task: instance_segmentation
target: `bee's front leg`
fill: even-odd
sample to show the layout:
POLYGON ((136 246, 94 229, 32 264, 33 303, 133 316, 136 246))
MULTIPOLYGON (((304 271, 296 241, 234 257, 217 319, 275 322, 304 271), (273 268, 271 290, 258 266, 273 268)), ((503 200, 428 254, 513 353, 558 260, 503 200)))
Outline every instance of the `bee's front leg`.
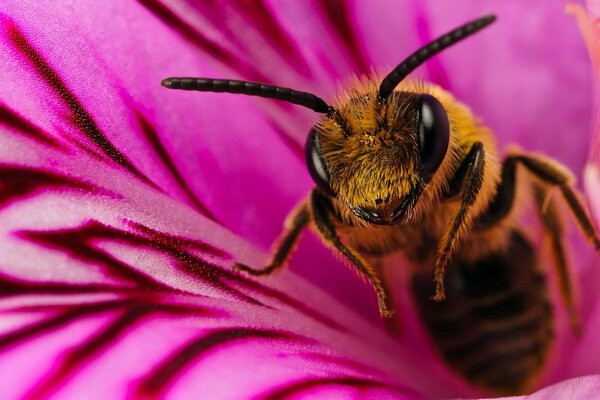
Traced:
POLYGON ((235 263, 233 267, 237 270, 242 271, 254 276, 267 275, 284 266, 298 241, 304 229, 310 221, 310 213, 308 207, 308 202, 306 199, 294 209, 286 219, 284 226, 284 230, 275 244, 272 258, 264 268, 260 269, 253 269, 243 264, 235 263))
POLYGON ((384 286, 375 269, 354 249, 344 244, 339 237, 330 218, 331 205, 328 197, 319 191, 319 189, 314 189, 311 195, 311 208, 315 225, 322 239, 329 245, 341 253, 370 283, 373 287, 377 295, 379 310, 382 317, 388 318, 392 316, 394 312, 389 306, 387 302, 388 296, 384 286))

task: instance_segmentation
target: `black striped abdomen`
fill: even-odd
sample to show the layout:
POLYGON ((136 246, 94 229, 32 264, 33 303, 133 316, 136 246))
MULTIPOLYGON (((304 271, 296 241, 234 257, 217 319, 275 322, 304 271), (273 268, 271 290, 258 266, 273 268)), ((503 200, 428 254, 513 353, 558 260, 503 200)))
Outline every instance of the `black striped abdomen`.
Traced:
POLYGON ((448 266, 446 274, 446 301, 436 302, 429 299, 434 290, 431 271, 416 275, 413 280, 413 294, 418 311, 436 347, 451 368, 463 375, 468 381, 499 394, 514 394, 521 393, 542 368, 547 357, 553 338, 553 319, 545 279, 539 270, 537 258, 532 247, 522 234, 513 231, 509 247, 506 252, 492 255, 471 264, 455 262, 448 266))

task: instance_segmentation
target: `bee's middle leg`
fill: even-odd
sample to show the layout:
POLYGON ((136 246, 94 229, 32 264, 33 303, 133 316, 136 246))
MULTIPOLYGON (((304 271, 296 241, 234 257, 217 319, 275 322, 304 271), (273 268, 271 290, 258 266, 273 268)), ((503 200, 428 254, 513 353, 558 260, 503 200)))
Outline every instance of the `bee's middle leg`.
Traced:
POLYGON ((573 291, 566 249, 564 245, 563 226, 561 218, 554 201, 550 196, 549 190, 541 185, 534 185, 534 194, 538 215, 543 225, 544 230, 549 240, 556 273, 557 273, 561 296, 567 310, 571 329, 575 336, 579 337, 581 333, 581 324, 573 291))
POLYGON ((387 291, 378 275, 376 270, 354 249, 344 244, 339 237, 330 218, 329 205, 326 197, 316 189, 312 192, 311 199, 311 203, 314 222, 320 235, 325 242, 333 247, 343 255, 370 283, 373 287, 377 295, 379 310, 382 317, 390 318, 393 314, 393 310, 389 307, 387 291))
MULTIPOLYGON (((576 307, 569 271, 566 249, 563 244, 564 239, 562 222, 558 211, 549 191, 553 184, 561 184, 563 194, 574 191, 564 183, 568 181, 567 177, 563 176, 556 170, 551 169, 552 164, 542 159, 531 158, 518 154, 514 154, 505 159, 502 168, 501 180, 495 196, 485 212, 474 221, 474 230, 484 230, 490 228, 499 223, 510 214, 515 200, 517 181, 516 169, 519 163, 524 163, 526 168, 542 181, 533 183, 534 195, 536 209, 545 233, 549 238, 555 268, 559 281, 561 296, 568 312, 571 328, 575 335, 579 335, 580 327, 580 322, 576 307)), ((580 224, 587 228, 588 236, 595 237, 591 226, 582 207, 574 200, 575 207, 574 214, 583 220, 580 224)), ((571 196, 576 199, 575 195, 571 196)))
POLYGON ((461 199, 459 209, 452 221, 449 228, 442 239, 439 248, 434 274, 435 292, 431 299, 438 301, 445 299, 444 279, 445 271, 453 252, 459 241, 461 235, 468 226, 470 219, 470 212, 471 208, 478 196, 483 182, 485 162, 485 151, 482 142, 475 142, 456 173, 455 179, 456 185, 460 187, 461 199))

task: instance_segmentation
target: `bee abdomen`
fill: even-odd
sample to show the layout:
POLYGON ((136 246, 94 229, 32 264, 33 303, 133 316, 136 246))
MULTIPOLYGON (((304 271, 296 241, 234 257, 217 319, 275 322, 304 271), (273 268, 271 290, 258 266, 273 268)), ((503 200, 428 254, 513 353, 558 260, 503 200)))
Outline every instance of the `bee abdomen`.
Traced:
POLYGON ((430 271, 415 275, 413 282, 413 293, 419 313, 438 351, 450 366, 471 382, 500 394, 516 394, 524 391, 544 365, 553 339, 553 318, 544 276, 540 272, 534 250, 522 234, 515 231, 506 250, 469 264, 456 261, 448 266, 446 274, 446 301, 438 302, 428 300, 434 290, 430 271))

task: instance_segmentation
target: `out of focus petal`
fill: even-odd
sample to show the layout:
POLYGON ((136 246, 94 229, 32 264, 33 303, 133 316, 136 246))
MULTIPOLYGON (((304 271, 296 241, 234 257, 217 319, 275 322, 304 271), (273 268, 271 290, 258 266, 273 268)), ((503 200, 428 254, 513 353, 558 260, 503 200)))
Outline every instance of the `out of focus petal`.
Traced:
POLYGON ((590 143, 588 163, 600 165, 600 120, 599 116, 600 98, 599 100, 600 92, 599 88, 600 80, 600 26, 598 20, 592 16, 598 15, 598 7, 596 1, 589 1, 589 14, 582 6, 574 4, 569 4, 566 8, 567 12, 574 16, 588 51, 592 66, 592 76, 594 80, 595 96, 593 100, 594 108, 594 117, 592 120, 592 137, 590 143))
POLYGON ((357 28, 367 52, 378 67, 395 65, 422 44, 467 21, 489 13, 497 14, 498 20, 493 26, 446 51, 424 64, 416 73, 447 88, 467 105, 493 129, 501 146, 516 143, 529 150, 540 151, 556 158, 578 173, 582 170, 588 142, 592 92, 589 82, 589 64, 577 28, 564 14, 564 1, 552 0, 541 3, 528 3, 512 1, 492 3, 480 2, 462 2, 460 8, 451 2, 425 2, 417 1, 401 2, 385 1, 374 4, 356 1, 357 28), (573 132, 577 132, 577 139, 573 141, 573 132))
MULTIPOLYGON (((200 75, 262 80, 313 92, 330 100, 338 83, 374 67, 393 66, 422 42, 486 11, 477 1, 469 12, 455 6, 426 6, 411 2, 390 2, 371 9, 361 2, 348 2, 340 12, 325 2, 265 2, 253 8, 235 2, 221 8, 185 1, 144 0, 133 2, 73 2, 57 7, 41 2, 7 2, 0 4, 0 72, 3 84, 0 96, 0 278, 2 315, 0 341, 2 370, 12 371, 0 383, 8 397, 58 395, 77 397, 93 388, 98 397, 159 396, 167 393, 184 398, 195 392, 218 396, 272 398, 295 395, 392 397, 475 395, 445 369, 410 316, 400 316, 409 337, 416 330, 415 341, 398 341, 381 329, 372 292, 309 235, 291 264, 319 282, 325 292, 289 272, 260 282, 234 273, 229 267, 234 259, 258 266, 267 258, 265 250, 278 232, 286 213, 312 186, 302 160, 302 142, 316 116, 288 105, 229 95, 168 92, 158 84, 166 75, 200 75), (363 309, 378 320, 373 324, 357 314, 363 309), (346 301, 343 305, 333 299, 331 293, 346 301)), ((588 90, 574 36, 554 12, 517 3, 499 10, 500 17, 511 22, 501 28, 500 24, 425 65, 423 75, 451 89, 495 129, 502 144, 513 140, 528 148, 545 150, 578 170, 588 137, 562 142, 567 126, 578 131, 586 123, 588 90), (545 20, 561 38, 556 44, 547 40, 545 20), (516 43, 524 29, 528 46, 521 50, 516 43), (540 84, 534 92, 525 90, 532 80, 540 84), (511 34, 514 42, 502 45, 501 37, 511 34), (538 22, 528 32, 529 17, 538 22), (535 118, 550 112, 554 118, 535 118)))
POLYGON ((576 5, 571 5, 567 6, 567 10, 576 18, 581 34, 585 42, 593 67, 593 76, 596 95, 594 101, 595 112, 592 127, 593 136, 590 145, 588 163, 585 170, 584 181, 588 203, 597 224, 600 222, 600 177, 599 173, 600 163, 600 53, 600 26, 597 19, 600 15, 600 3, 597 1, 588 1, 588 13, 583 7, 576 5))
POLYGON ((545 400, 562 399, 569 399, 590 400, 600 398, 600 375, 590 375, 567 380, 542 389, 528 396, 512 397, 509 399, 545 400))

